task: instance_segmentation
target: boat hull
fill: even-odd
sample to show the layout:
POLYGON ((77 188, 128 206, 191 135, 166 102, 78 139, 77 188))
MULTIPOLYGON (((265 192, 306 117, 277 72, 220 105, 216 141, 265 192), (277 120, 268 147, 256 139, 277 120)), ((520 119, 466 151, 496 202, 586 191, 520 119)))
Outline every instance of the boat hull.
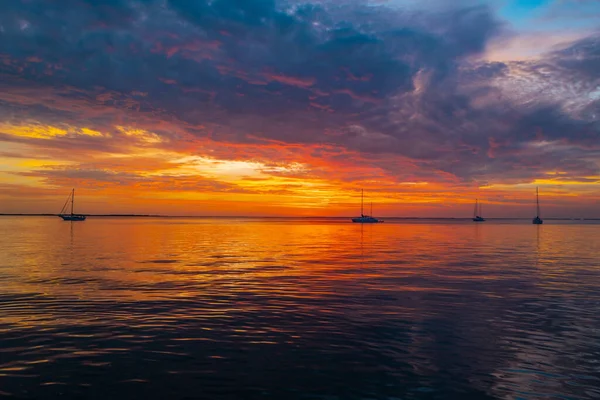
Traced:
POLYGON ((539 225, 543 224, 543 220, 541 218, 537 217, 532 220, 532 224, 539 225))
POLYGON ((360 217, 358 218, 353 218, 352 221, 354 223, 380 223, 384 222, 373 217, 360 217))
POLYGON ((474 222, 485 222, 485 219, 481 217, 476 217, 472 219, 474 222))
POLYGON ((65 221, 84 221, 86 220, 86 216, 82 215, 58 215, 65 221))

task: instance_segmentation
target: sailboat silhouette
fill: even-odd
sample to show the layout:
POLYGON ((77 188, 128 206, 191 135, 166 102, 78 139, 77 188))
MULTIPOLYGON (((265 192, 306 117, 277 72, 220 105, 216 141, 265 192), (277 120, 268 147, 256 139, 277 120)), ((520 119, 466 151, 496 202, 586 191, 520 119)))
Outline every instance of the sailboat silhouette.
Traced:
POLYGON ((73 188, 59 215, 64 221, 84 221, 87 217, 84 215, 74 214, 74 189, 73 188), (68 206, 70 200, 70 214, 66 213, 68 206))
MULTIPOLYGON (((373 216, 365 215, 363 211, 364 205, 364 190, 361 189, 361 216, 356 218, 352 218, 352 222, 357 223, 379 223, 384 222, 375 218, 373 216)), ((372 211, 372 202, 371 204, 371 213, 372 211)))
POLYGON ((475 207, 473 217, 473 221, 476 222, 483 222, 486 220, 481 216, 482 214, 481 204, 479 202, 478 204, 478 199, 476 199, 475 207))

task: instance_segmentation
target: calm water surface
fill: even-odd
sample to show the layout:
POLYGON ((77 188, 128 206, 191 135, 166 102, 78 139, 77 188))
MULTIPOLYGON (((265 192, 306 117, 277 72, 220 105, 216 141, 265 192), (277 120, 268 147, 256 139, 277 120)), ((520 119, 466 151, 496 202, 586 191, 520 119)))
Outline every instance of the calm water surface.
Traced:
POLYGON ((332 221, 314 221, 90 218, 82 223, 68 223, 55 218, 0 218, 0 395, 19 398, 284 399, 600 399, 600 224, 470 223, 390 223, 368 226, 332 221))

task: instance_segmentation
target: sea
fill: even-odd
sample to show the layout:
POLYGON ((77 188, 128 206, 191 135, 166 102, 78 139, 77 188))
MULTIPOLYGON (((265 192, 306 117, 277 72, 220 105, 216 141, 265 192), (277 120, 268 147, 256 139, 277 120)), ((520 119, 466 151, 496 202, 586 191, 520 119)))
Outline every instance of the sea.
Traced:
POLYGON ((600 221, 550 221, 537 227, 528 220, 489 220, 483 224, 464 220, 386 220, 384 224, 362 225, 343 219, 178 218, 89 218, 83 222, 65 222, 56 217, 0 217, 0 397, 22 399, 355 399, 373 400, 426 399, 600 399, 600 221))

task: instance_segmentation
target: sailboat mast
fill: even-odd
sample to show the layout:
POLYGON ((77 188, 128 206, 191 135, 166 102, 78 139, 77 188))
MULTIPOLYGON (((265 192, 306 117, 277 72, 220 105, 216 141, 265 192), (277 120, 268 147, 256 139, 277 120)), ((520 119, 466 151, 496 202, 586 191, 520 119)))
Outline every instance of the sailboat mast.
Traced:
POLYGON ((74 207, 74 188, 72 189, 71 202, 71 215, 73 215, 74 207))
POLYGON ((364 215, 363 210, 364 193, 364 189, 361 189, 361 216, 364 215))
POLYGON ((539 198, 539 187, 536 187, 536 212, 537 212, 536 216, 539 217, 540 215, 539 198))
POLYGON ((477 216, 478 208, 478 199, 476 199, 475 210, 474 208, 474 213, 473 217, 476 217, 477 216))
POLYGON ((370 216, 373 216, 372 209, 372 205, 373 205, 371 201, 370 206, 370 216))

